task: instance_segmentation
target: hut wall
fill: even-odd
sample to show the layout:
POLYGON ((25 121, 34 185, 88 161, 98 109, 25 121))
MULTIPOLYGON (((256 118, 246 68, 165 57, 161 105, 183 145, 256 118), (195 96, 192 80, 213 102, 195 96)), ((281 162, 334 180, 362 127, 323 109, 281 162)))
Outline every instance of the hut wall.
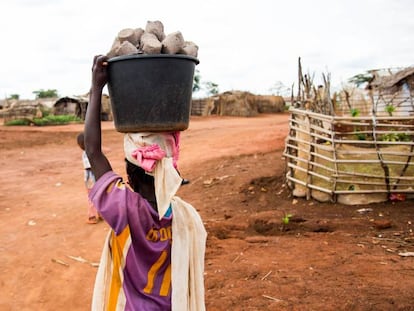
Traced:
POLYGON ((206 116, 211 115, 212 110, 214 109, 214 104, 215 100, 214 96, 209 98, 197 99, 192 99, 191 106, 191 115, 198 116, 206 116))
POLYGON ((55 105, 53 110, 53 114, 56 115, 76 115, 78 103, 73 101, 63 101, 56 104, 55 105))

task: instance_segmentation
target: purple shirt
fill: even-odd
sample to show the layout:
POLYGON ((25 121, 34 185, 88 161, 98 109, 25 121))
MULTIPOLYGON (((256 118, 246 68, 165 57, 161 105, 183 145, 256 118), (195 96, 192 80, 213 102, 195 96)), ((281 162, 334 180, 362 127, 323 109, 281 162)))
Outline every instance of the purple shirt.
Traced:
POLYGON ((120 271, 118 274, 113 272, 110 293, 107 304, 115 306, 120 299, 125 300, 125 310, 171 310, 171 249, 172 235, 171 230, 172 216, 159 220, 158 214, 144 198, 138 193, 134 192, 123 183, 122 178, 110 170, 98 179, 90 193, 90 197, 100 214, 114 231, 110 244, 110 250, 114 271, 120 271), (123 293, 125 297, 121 298, 123 293))

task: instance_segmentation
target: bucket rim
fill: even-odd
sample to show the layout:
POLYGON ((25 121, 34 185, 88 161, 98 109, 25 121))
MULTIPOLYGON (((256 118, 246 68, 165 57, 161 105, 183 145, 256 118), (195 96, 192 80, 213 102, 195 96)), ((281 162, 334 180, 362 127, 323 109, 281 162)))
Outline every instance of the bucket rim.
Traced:
POLYGON ((185 59, 193 61, 197 65, 199 64, 199 60, 196 58, 188 55, 180 54, 132 54, 128 55, 124 55, 113 57, 109 59, 108 58, 108 63, 110 63, 127 60, 136 59, 149 59, 153 58, 174 59, 185 59))

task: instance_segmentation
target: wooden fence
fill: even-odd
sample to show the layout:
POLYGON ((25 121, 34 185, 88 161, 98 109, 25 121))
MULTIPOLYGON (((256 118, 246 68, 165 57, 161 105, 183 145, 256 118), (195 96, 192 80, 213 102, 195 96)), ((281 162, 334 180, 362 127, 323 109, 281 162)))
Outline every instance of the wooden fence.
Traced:
POLYGON ((294 196, 312 198, 323 202, 330 201, 353 205, 385 201, 389 199, 391 195, 399 195, 406 196, 414 193, 414 119, 411 114, 394 116, 379 116, 374 114, 365 116, 333 116, 313 112, 309 110, 292 108, 289 125, 290 129, 286 142, 284 155, 286 159, 287 167, 286 178, 294 196))

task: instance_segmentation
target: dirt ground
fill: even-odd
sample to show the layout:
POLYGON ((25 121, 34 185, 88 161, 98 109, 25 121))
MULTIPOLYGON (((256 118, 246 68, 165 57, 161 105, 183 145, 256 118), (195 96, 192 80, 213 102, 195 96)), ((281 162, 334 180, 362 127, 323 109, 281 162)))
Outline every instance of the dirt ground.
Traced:
MULTIPOLYGON (((347 206, 331 203, 320 203, 292 197, 284 183, 285 163, 283 158, 284 140, 288 131, 288 114, 275 114, 249 118, 225 117, 192 117, 189 129, 182 133, 180 172, 192 182, 181 188, 178 195, 196 207, 204 220, 208 235, 205 267, 206 307, 211 310, 414 310, 414 257, 404 256, 414 251, 414 238, 413 234, 414 212, 412 201, 394 202, 364 206, 347 206), (282 217, 288 214, 293 215, 287 225, 282 225, 282 217)), ((83 124, 51 127, 0 127, 0 310, 89 310, 96 267, 108 227, 103 221, 94 226, 86 224, 86 194, 83 183, 81 151, 76 144, 76 137, 83 124)), ((104 122, 103 142, 104 150, 116 171, 124 175, 122 134, 115 132, 112 122, 104 122)))

